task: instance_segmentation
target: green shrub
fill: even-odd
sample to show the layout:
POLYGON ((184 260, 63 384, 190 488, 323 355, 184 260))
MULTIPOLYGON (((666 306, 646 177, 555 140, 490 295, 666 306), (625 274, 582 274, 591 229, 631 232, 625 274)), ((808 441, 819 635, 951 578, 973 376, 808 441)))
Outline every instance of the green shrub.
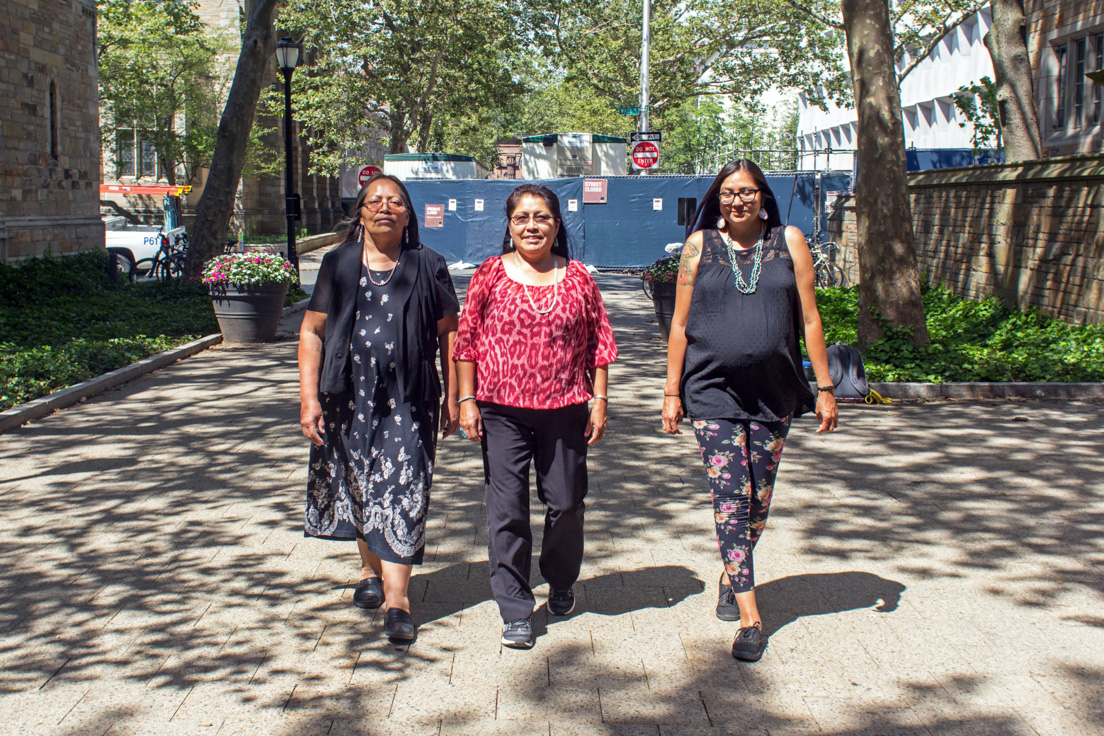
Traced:
POLYGON ((31 260, 17 267, 0 264, 0 410, 14 406, 218 331, 207 289, 197 281, 157 282, 130 284, 113 276, 106 251, 58 259, 48 257, 31 260))
MULTIPOLYGON (((922 382, 1005 381, 1075 382, 1104 380, 1104 327, 1071 325, 1034 311, 1011 310, 997 299, 964 300, 943 287, 924 287, 922 291, 930 344, 922 347, 914 345, 904 332, 891 333, 868 347, 863 354, 868 377, 874 381, 917 381, 922 382)), ((857 288, 818 290, 817 299, 828 343, 841 342, 856 345, 859 304, 857 288)))

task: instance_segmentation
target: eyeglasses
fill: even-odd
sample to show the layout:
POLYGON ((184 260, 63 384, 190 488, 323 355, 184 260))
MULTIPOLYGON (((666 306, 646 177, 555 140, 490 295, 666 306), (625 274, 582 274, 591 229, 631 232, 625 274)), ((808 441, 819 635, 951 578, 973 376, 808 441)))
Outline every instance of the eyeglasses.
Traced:
POLYGON ((519 227, 527 225, 532 220, 538 226, 546 226, 551 224, 556 218, 550 214, 542 213, 530 215, 514 215, 509 218, 512 224, 519 227))
POLYGON ((743 188, 737 191, 726 190, 720 191, 719 198, 722 204, 731 204, 737 196, 744 203, 752 203, 761 189, 743 188))
POLYGON ((401 212, 407 210, 403 201, 397 199, 385 200, 379 200, 372 200, 364 202, 362 206, 370 212, 375 213, 380 212, 386 205, 390 211, 401 212))

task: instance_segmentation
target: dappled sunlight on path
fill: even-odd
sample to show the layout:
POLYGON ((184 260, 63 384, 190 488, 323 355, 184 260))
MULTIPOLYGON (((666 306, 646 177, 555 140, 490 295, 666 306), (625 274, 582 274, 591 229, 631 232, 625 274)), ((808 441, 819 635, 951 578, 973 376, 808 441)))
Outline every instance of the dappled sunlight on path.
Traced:
POLYGON ((382 634, 382 616, 350 605, 358 570, 354 546, 302 537, 307 445, 299 433, 294 343, 214 349, 0 438, 0 709, 0 733, 55 734, 688 734, 1102 734, 1104 726, 1104 490, 1098 460, 1104 453, 1104 406, 1091 403, 952 403, 843 407, 839 433, 816 436, 813 418, 796 420, 788 443, 768 528, 756 553, 759 599, 771 645, 759 664, 736 663, 727 652, 736 626, 713 617, 719 562, 708 495, 691 431, 672 438, 659 430, 665 351, 636 278, 600 275, 622 356, 610 371, 610 430, 592 454, 586 556, 575 613, 565 618, 548 616, 535 560, 537 646, 528 653, 502 649, 487 577, 481 464, 476 444, 453 438, 441 443, 430 511, 426 563, 413 577, 411 595, 420 636, 411 646, 395 647, 382 634))

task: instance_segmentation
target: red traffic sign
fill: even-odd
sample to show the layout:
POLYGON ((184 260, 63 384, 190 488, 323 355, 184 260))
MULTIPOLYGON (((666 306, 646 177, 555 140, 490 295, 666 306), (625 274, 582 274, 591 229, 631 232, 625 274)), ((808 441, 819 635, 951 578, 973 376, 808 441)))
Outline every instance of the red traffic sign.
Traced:
POLYGON ((358 186, 363 187, 367 182, 370 177, 376 174, 383 174, 382 170, 378 167, 371 165, 367 165, 360 170, 358 174, 358 186))
POLYGON ((641 141, 632 145, 631 156, 634 166, 641 169, 650 169, 658 164, 659 150, 655 143, 648 141, 641 141))

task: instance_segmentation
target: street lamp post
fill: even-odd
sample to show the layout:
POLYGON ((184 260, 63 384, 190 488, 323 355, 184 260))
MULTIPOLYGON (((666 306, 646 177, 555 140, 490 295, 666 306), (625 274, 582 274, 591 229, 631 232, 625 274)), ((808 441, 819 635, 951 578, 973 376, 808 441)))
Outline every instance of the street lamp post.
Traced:
POLYGON ((298 272, 299 261, 296 249, 296 222, 300 217, 300 196, 295 190, 293 163, 293 127, 291 101, 291 77, 299 62, 300 48, 290 37, 283 37, 278 42, 276 48, 278 67, 284 78, 285 114, 285 145, 286 163, 285 206, 287 222, 287 259, 298 272))

